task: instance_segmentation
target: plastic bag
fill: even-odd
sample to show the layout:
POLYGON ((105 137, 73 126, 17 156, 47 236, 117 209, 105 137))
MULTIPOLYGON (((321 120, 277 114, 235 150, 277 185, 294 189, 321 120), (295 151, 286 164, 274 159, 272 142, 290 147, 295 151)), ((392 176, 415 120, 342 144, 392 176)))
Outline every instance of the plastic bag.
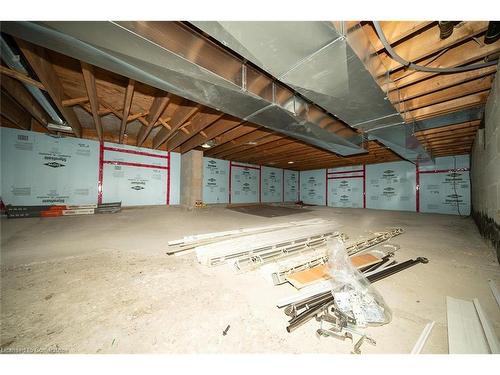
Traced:
POLYGON ((335 307, 345 314, 356 320, 356 325, 360 327, 383 325, 388 323, 392 320, 392 315, 391 311, 381 296, 367 279, 352 265, 351 261, 346 252, 343 242, 336 238, 332 238, 327 243, 329 258, 328 263, 328 267, 331 278, 332 290, 335 307))

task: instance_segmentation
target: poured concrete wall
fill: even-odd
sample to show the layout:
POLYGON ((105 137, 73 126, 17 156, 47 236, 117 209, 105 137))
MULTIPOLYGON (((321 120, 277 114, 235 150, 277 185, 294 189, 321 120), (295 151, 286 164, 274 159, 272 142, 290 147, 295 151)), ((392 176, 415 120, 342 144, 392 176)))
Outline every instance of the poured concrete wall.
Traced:
POLYGON ((491 91, 486 105, 484 119, 484 129, 479 130, 473 145, 471 174, 472 178, 472 209, 474 218, 482 234, 493 242, 500 260, 500 80, 498 74, 493 83, 491 91))

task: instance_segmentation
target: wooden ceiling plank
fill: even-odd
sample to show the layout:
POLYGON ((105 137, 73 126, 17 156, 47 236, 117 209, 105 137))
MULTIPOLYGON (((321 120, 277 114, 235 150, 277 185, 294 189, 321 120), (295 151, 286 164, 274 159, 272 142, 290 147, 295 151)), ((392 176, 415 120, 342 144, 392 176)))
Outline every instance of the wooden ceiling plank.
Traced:
POLYGON ((125 92, 123 110, 119 133, 119 143, 122 144, 124 139, 125 134, 127 125, 127 120, 129 116, 135 88, 135 80, 129 79, 125 92))
POLYGON ((452 74, 438 75, 414 84, 403 88, 399 90, 399 96, 402 101, 411 99, 444 89, 480 78, 495 73, 498 68, 495 66, 490 66, 484 68, 452 74))
POLYGON ((208 140, 211 140, 227 131, 235 128, 241 124, 242 120, 236 118, 228 115, 225 115, 207 128, 205 131, 206 137, 205 137, 200 134, 196 135, 181 145, 180 153, 185 153, 195 148, 200 146, 208 140))
POLYGON ((0 82, 3 89, 13 98, 43 126, 46 127, 49 121, 49 118, 45 111, 24 86, 21 82, 5 75, 0 82))
MULTIPOLYGON (((386 38, 391 45, 419 31, 433 22, 429 21, 380 21, 380 25, 386 38)), ((367 23, 362 27, 376 52, 383 50, 384 48, 376 32, 371 23, 367 23)))
MULTIPOLYGON (((459 27, 455 27, 452 35, 445 39, 439 39, 440 32, 437 25, 418 34, 394 47, 393 50, 400 56, 407 61, 415 62, 425 58, 442 50, 453 46, 486 31, 488 27, 488 21, 469 21, 464 23, 459 27)), ((386 53, 381 53, 379 56, 386 70, 379 70, 376 75, 381 76, 385 74, 389 71, 391 72, 403 67, 398 61, 394 60, 386 53)))
POLYGON ((86 95, 85 97, 80 97, 76 98, 66 99, 62 101, 62 105, 66 107, 72 107, 72 106, 84 103, 86 103, 90 100, 89 99, 86 95))
POLYGON ((31 115, 6 93, 2 89, 1 91, 0 103, 1 102, 0 110, 3 116, 13 123, 19 128, 25 130, 31 130, 31 115))
POLYGON ((486 102, 489 92, 488 90, 481 92, 469 95, 456 99, 451 100, 415 110, 406 113, 406 120, 409 121, 415 120, 415 121, 448 113, 471 107, 482 105, 486 102))
POLYGON ((233 139, 230 143, 228 142, 222 145, 216 147, 210 150, 210 156, 215 157, 220 157, 226 152, 230 150, 238 147, 249 142, 255 142, 259 139, 273 133, 265 129, 256 129, 247 134, 237 138, 233 139))
POLYGON ((176 148, 180 146, 185 142, 192 138, 196 134, 203 130, 224 116, 224 113, 216 111, 211 110, 208 112, 202 112, 198 113, 196 117, 191 120, 191 123, 187 129, 189 130, 189 134, 179 132, 171 138, 166 142, 166 147, 169 152, 176 148))
POLYGON ((40 89, 45 91, 46 90, 44 85, 40 82, 33 79, 24 74, 12 69, 2 65, 0 65, 0 71, 1 75, 4 75, 36 87, 40 89))
POLYGON ((493 76, 488 76, 444 89, 412 99, 406 100, 395 106, 396 109, 401 112, 413 110, 461 97, 490 89, 491 87, 493 76))
POLYGON ((464 129, 477 128, 480 124, 481 120, 473 120, 475 121, 461 122, 463 123, 452 124, 436 128, 419 131, 415 132, 416 137, 423 135, 423 136, 441 133, 445 132, 444 133, 457 130, 464 129))
POLYGON ((155 149, 159 147, 164 143, 174 136, 180 127, 199 111, 204 107, 200 104, 194 105, 189 102, 185 102, 189 104, 180 105, 176 110, 172 116, 172 119, 170 123, 172 129, 168 130, 165 128, 160 130, 156 135, 153 140, 153 146, 155 149))
POLYGON ((254 131, 260 127, 254 124, 245 123, 234 128, 224 132, 218 136, 214 137, 216 143, 216 147, 209 149, 204 152, 207 156, 211 156, 214 150, 223 145, 229 142, 233 142, 236 139, 242 136, 250 133, 254 131))
POLYGON ((81 66, 87 93, 94 122, 95 127, 100 141, 104 140, 103 139, 103 130, 101 120, 99 113, 99 103, 98 99, 93 66, 85 62, 81 61, 81 66))
MULTIPOLYGON (((147 138, 151 132, 155 123, 162 114, 166 108, 170 100, 171 96, 170 94, 163 94, 155 97, 148 114, 146 118, 147 125, 143 125, 139 131, 137 138, 137 146, 141 146, 147 138)), ((164 127, 160 130, 166 130, 164 127)))
POLYGON ((62 105, 62 101, 66 98, 61 82, 55 71, 53 66, 49 59, 45 50, 41 47, 31 44, 20 39, 16 39, 17 43, 28 62, 37 75, 55 104, 77 137, 81 137, 82 131, 81 125, 73 109, 62 105))
MULTIPOLYGON (((500 52, 500 43, 496 43, 480 46, 474 41, 469 41, 451 49, 436 59, 432 57, 420 62, 419 65, 426 65, 430 67, 447 68, 466 65, 482 59, 487 56, 500 52)), ((384 92, 407 86, 437 75, 439 73, 434 73, 420 72, 412 70, 407 71, 400 70, 390 75, 390 80, 396 84, 389 83, 381 86, 384 92)))
POLYGON ((281 135, 274 134, 270 134, 265 136, 254 141, 254 142, 258 144, 244 144, 237 148, 234 148, 223 153, 218 156, 225 158, 231 158, 235 154, 240 154, 243 152, 247 152, 249 151, 254 153, 259 152, 255 148, 260 145, 264 145, 269 143, 274 142, 283 138, 281 135))

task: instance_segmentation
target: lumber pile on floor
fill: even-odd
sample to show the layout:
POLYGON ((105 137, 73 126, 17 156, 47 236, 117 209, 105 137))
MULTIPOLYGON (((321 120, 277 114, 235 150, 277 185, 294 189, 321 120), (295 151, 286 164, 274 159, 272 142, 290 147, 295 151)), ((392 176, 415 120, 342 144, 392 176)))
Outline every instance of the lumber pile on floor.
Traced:
POLYGON ((51 217, 68 216, 85 215, 103 213, 115 213, 121 211, 121 202, 114 202, 112 203, 81 205, 60 205, 38 206, 23 206, 7 205, 6 208, 7 218, 13 218, 38 217, 51 217))

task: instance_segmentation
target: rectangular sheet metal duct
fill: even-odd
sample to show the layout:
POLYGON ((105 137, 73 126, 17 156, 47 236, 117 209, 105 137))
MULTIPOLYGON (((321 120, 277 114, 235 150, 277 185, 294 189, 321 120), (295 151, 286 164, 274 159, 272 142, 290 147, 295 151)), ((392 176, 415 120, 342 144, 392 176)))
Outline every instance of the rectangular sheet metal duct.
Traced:
POLYGON ((319 123, 329 116, 334 124, 335 119, 302 99, 291 91, 267 78, 261 73, 244 64, 236 57, 216 46, 189 28, 176 22, 21 22, 2 22, 2 31, 30 42, 125 76, 263 126, 335 153, 346 156, 367 152, 361 146, 361 136, 338 121, 334 131, 323 128, 319 123))
MULTIPOLYGON (((319 105, 351 126, 366 131, 376 128, 391 126, 391 131, 377 131, 370 134, 372 139, 377 139, 388 146, 403 157, 411 161, 426 160, 428 156, 415 137, 407 131, 404 121, 369 72, 382 63, 359 25, 346 32, 332 23, 315 21, 309 22, 192 22, 195 26, 291 87, 306 98, 319 105)), ((344 24, 340 21, 337 26, 344 24)))

